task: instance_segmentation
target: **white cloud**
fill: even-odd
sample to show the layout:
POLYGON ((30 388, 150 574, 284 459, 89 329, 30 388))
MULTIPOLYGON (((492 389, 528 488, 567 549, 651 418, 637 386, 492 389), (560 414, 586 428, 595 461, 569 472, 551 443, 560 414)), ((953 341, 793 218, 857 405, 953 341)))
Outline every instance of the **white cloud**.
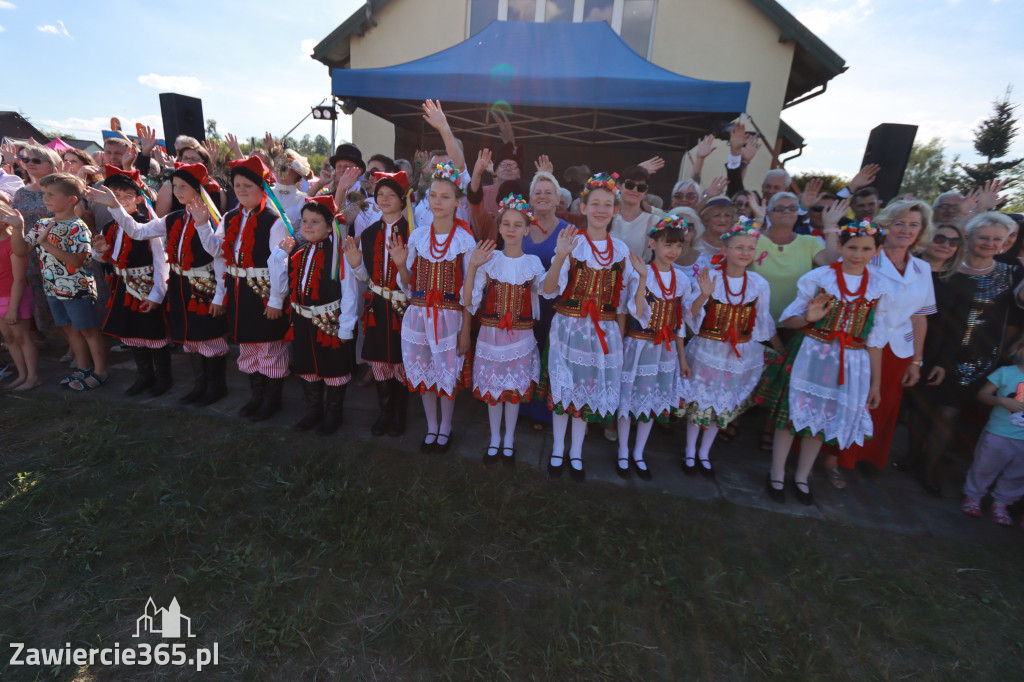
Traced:
POLYGON ((14 4, 5 0, 0 0, 0 9, 15 9, 16 7, 14 4))
MULTIPOLYGON (((38 125, 43 128, 73 134, 76 138, 89 139, 102 144, 102 130, 110 130, 110 117, 81 118, 73 117, 57 120, 39 120, 38 125)), ((134 134, 136 122, 155 128, 160 136, 162 133, 162 116, 155 114, 148 114, 137 117, 119 116, 124 132, 134 134)))
POLYGON ((796 18, 815 34, 826 34, 833 28, 847 30, 853 25, 861 22, 874 11, 869 0, 855 0, 851 3, 846 0, 827 0, 813 9, 797 13, 796 18))
POLYGON ((5 30, 5 29, 1 24, 0 26, 0 32, 6 31, 5 30))
POLYGON ((309 58, 312 54, 315 47, 320 41, 316 39, 306 39, 301 41, 300 46, 301 52, 303 57, 309 58))
POLYGON ((41 32, 66 37, 71 37, 63 21, 59 20, 57 22, 58 26, 50 24, 47 25, 37 26, 37 30, 41 32))
POLYGON ((151 73, 146 75, 139 76, 137 80, 140 84, 157 89, 165 91, 170 91, 192 95, 197 94, 206 89, 199 79, 191 76, 165 76, 151 73))

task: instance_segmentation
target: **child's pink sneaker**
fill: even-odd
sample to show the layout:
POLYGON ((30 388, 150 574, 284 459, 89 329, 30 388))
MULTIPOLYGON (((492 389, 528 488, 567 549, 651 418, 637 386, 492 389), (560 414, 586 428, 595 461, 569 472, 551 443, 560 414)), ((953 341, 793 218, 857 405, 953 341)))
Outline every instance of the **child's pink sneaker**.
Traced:
POLYGON ((993 520, 999 524, 1009 526, 1014 524, 1012 518, 1007 510, 1006 506, 1000 503, 993 503, 991 510, 993 520))
POLYGON ((983 515, 981 507, 981 502, 979 499, 971 498, 965 498, 961 504, 960 508, 962 512, 970 516, 982 518, 983 515))

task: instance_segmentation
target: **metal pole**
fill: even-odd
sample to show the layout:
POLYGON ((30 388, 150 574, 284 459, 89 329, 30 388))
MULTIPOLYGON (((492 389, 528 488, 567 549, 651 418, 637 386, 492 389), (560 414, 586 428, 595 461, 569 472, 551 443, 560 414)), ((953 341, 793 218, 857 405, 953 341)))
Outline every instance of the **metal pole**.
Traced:
POLYGON ((336 117, 331 119, 331 154, 333 151, 336 147, 336 117))

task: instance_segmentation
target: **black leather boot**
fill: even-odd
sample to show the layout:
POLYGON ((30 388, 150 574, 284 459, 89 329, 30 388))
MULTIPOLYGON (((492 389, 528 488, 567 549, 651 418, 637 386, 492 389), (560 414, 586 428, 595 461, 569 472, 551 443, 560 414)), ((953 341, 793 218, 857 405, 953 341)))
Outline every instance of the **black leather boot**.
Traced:
POLYGON ((193 374, 194 384, 192 390, 177 400, 181 404, 190 404, 196 402, 206 390, 207 386, 207 365, 205 357, 199 353, 190 353, 190 360, 193 374))
POLYGON ((327 386, 324 414, 324 419, 316 430, 316 434, 324 436, 330 435, 336 432, 343 422, 343 408, 347 385, 343 385, 339 387, 327 386))
POLYGON ((168 345, 161 348, 152 350, 153 357, 155 380, 150 389, 150 394, 155 397, 166 393, 173 385, 173 380, 171 372, 171 347, 168 345))
POLYGON ((391 404, 393 416, 389 436, 394 437, 398 437, 404 434, 406 427, 407 408, 409 400, 410 392, 404 383, 396 379, 392 379, 388 382, 391 392, 391 404))
POLYGON ((239 416, 248 417, 252 415, 258 411, 262 405, 267 382, 267 377, 257 372, 248 375, 249 379, 251 395, 250 399, 238 412, 239 416))
POLYGON ((205 406, 215 403, 227 395, 226 378, 227 355, 213 357, 202 357, 205 366, 206 380, 206 386, 202 395, 194 403, 199 406, 205 406))
POLYGON ((282 394, 284 378, 272 379, 274 378, 267 378, 262 404, 257 411, 250 416, 250 420, 255 422, 264 421, 270 418, 278 412, 282 406, 282 394))
POLYGON ((393 403, 394 397, 391 388, 391 381, 375 381, 380 413, 377 419, 371 427, 371 433, 376 436, 382 435, 388 432, 391 426, 393 418, 393 403))
POLYGON ((137 371, 137 376, 135 381, 129 388, 125 390, 124 394, 128 396, 133 396, 137 395, 154 384, 155 379, 153 361, 153 353, 152 349, 141 347, 137 347, 133 349, 134 359, 136 363, 137 371))
POLYGON ((305 414, 300 420, 293 425, 293 430, 298 431, 307 431, 320 422, 323 417, 323 402, 324 384, 320 381, 310 382, 302 380, 303 385, 305 409, 305 414))

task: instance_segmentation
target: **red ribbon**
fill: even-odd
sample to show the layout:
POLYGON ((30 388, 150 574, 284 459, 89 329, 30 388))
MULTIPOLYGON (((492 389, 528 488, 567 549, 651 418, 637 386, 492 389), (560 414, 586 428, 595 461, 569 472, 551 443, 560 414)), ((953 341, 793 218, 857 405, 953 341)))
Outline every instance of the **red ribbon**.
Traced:
POLYGON ((498 329, 504 329, 511 333, 513 326, 513 321, 512 314, 511 310, 505 312, 505 314, 500 320, 498 324, 498 329))
POLYGON ((435 342, 439 342, 438 333, 438 326, 439 310, 438 306, 444 301, 444 293, 436 289, 432 289, 426 292, 425 303, 429 310, 428 315, 433 312, 433 324, 435 335, 435 342))
POLYGON ((666 350, 670 350, 672 345, 670 345, 674 335, 673 330, 668 325, 664 325, 655 338, 654 343, 656 346, 664 343, 666 350))
POLYGON ((607 355, 609 351, 606 340, 606 335, 600 325, 600 310, 594 300, 590 299, 585 301, 581 308, 581 312, 592 319, 598 337, 604 354, 607 355))
POLYGON ((840 344, 840 363, 838 383, 841 387, 845 382, 845 347, 849 344, 859 343, 860 341, 844 330, 835 330, 826 337, 830 344, 833 340, 838 340, 840 344))

